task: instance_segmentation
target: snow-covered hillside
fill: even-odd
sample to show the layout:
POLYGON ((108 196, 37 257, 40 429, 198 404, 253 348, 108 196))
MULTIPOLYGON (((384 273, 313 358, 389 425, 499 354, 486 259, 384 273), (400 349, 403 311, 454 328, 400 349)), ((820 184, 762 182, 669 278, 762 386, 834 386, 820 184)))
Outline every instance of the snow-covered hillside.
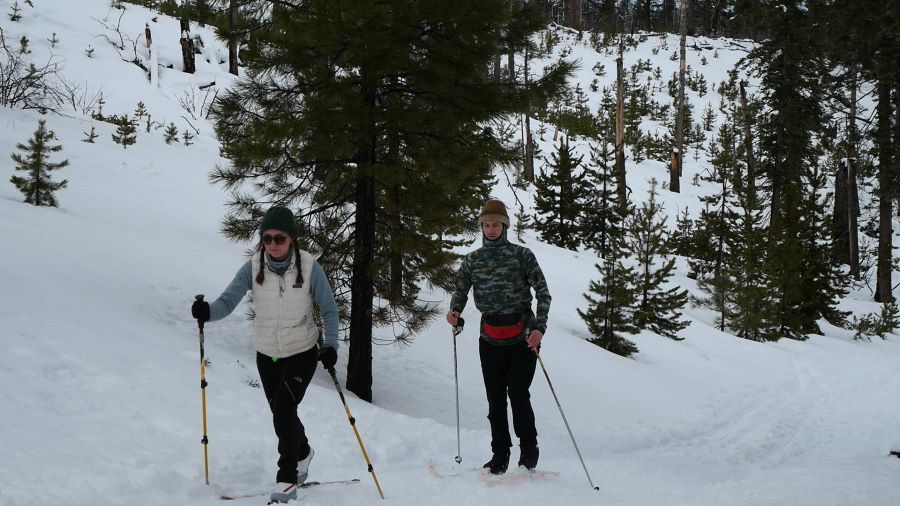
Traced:
MULTIPOLYGON (((68 108, 60 115, 0 109, 0 286, 0 505, 213 505, 221 502, 204 482, 197 328, 188 311, 195 293, 217 296, 241 265, 246 245, 229 242, 218 233, 227 194, 208 184, 207 173, 219 162, 218 145, 202 105, 230 82, 223 46, 204 28, 205 53, 194 76, 181 73, 177 21, 129 4, 124 12, 110 8, 108 0, 34 0, 35 8, 22 5, 22 21, 0 20, 8 42, 27 36, 36 63, 52 54, 63 66, 62 74, 91 96, 103 90, 104 114, 131 114, 141 100, 155 121, 198 132, 191 146, 164 143, 163 128, 139 129, 137 144, 124 149, 110 139, 115 127, 68 108), (31 136, 41 118, 56 133, 70 166, 53 174, 70 182, 59 194, 60 208, 29 207, 9 181, 15 170, 8 155, 31 136), (119 38, 103 25, 116 26, 133 41, 150 25, 160 68, 152 82, 137 65, 125 61, 103 37, 119 38), (93 124, 99 136, 94 144, 81 142, 93 124), (50 49, 53 32, 60 42, 50 49)), ((554 298, 542 357, 598 491, 591 490, 541 370, 532 388, 541 448, 540 468, 561 473, 550 479, 508 485, 484 483, 476 470, 488 457, 490 437, 474 327, 458 337, 462 464, 457 467, 451 333, 446 324, 437 320, 410 345, 375 347, 374 406, 346 396, 386 497, 379 500, 331 379, 320 369, 299 410, 317 454, 310 469, 310 480, 362 479, 356 485, 327 485, 302 491, 298 503, 313 505, 499 505, 596 504, 629 506, 900 505, 900 459, 887 458, 889 447, 900 439, 900 339, 853 342, 851 332, 832 327, 806 342, 753 343, 717 331, 708 312, 690 308, 685 314, 692 322, 680 343, 645 332, 633 338, 641 350, 632 360, 613 355, 585 341, 588 330, 575 311, 586 304, 581 295, 595 276, 595 255, 548 246, 525 233, 546 274, 554 298), (429 473, 429 462, 445 477, 429 473)), ((239 308, 230 318, 206 325, 207 392, 210 480, 236 491, 266 491, 275 474, 276 449, 269 411, 258 383, 248 322, 239 308)), ((708 65, 688 61, 713 84, 745 53, 734 43, 707 39, 708 65)), ((682 194, 660 193, 667 208, 697 207, 705 188, 688 183, 704 164, 687 156, 682 194)), ((626 67, 648 57, 667 77, 678 64, 669 59, 676 41, 654 54, 660 38, 651 37, 626 54, 626 67)), ((592 52, 586 40, 570 50, 582 60, 581 87, 587 91, 597 61, 614 75, 614 56, 592 52)), ((629 183, 636 196, 646 194, 650 177, 665 180, 665 167, 657 161, 629 164, 629 183)), ((870 313, 878 308, 862 292, 842 303, 846 309, 870 313)), ((511 202, 512 191, 502 182, 495 195, 511 202)), ((347 348, 342 348, 337 371, 343 381, 347 348)), ((552 151, 552 131, 540 145, 544 153, 552 151)), ((264 497, 234 500, 237 504, 263 504, 264 497)), ((141 39, 137 56, 151 61, 141 39)), ((2 0, 0 10, 7 11, 14 0, 2 0)), ((682 273, 676 282, 694 286, 682 273)))

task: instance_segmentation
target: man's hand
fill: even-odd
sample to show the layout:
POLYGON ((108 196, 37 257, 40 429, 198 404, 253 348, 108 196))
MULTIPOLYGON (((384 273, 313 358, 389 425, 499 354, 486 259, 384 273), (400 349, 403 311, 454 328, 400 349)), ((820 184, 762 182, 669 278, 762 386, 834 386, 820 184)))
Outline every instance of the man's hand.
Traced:
POLYGON ((526 340, 528 347, 534 351, 537 351, 543 336, 543 334, 540 330, 534 329, 530 333, 526 340))
POLYGON ((454 310, 449 312, 448 312, 446 317, 447 321, 451 326, 455 327, 458 325, 458 321, 460 316, 460 312, 454 310))

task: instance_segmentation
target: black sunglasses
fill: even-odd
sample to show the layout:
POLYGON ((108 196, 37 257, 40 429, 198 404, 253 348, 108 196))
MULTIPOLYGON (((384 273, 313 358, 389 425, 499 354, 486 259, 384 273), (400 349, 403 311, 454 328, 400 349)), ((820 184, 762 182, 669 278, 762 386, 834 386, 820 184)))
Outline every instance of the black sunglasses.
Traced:
POLYGON ((284 245, 288 239, 288 235, 272 235, 266 234, 262 236, 262 241, 265 245, 269 245, 274 241, 276 245, 284 245))

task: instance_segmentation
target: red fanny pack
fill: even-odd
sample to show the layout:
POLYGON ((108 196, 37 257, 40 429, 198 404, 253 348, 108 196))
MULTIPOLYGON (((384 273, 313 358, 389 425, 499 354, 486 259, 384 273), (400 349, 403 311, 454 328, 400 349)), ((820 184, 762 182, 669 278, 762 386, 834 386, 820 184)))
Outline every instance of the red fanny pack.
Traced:
POLYGON ((518 315, 501 315, 492 317, 485 315, 482 319, 482 327, 485 334, 492 339, 503 340, 518 337, 524 334, 525 321, 518 315))

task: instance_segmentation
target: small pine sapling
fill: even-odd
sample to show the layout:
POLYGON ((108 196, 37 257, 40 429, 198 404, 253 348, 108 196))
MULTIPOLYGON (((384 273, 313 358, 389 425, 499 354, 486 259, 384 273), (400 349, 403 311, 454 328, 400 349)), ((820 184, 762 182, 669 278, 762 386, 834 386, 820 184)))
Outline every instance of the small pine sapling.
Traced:
POLYGON ((136 143, 137 136, 136 131, 136 127, 133 121, 125 114, 119 121, 117 130, 112 136, 113 141, 119 144, 123 145, 123 149, 127 149, 127 146, 136 143))
POLYGON ((84 132, 86 138, 83 139, 83 142, 90 143, 95 143, 95 139, 98 138, 99 135, 96 133, 94 125, 92 125, 91 128, 90 132, 84 132))
POLYGON ((56 138, 54 132, 47 129, 45 120, 40 120, 37 129, 27 145, 19 143, 16 147, 24 154, 14 153, 10 156, 16 164, 16 170, 25 172, 27 176, 13 176, 10 180, 25 196, 25 202, 37 206, 47 206, 56 207, 58 203, 55 197, 54 192, 67 186, 67 179, 57 182, 51 181, 49 172, 63 168, 69 164, 69 159, 58 162, 49 161, 50 154, 62 151, 62 145, 51 145, 50 142, 56 138))
POLYGON ((177 128, 174 123, 170 123, 166 129, 164 133, 164 139, 167 144, 171 144, 174 142, 179 142, 178 134, 179 132, 177 128))

